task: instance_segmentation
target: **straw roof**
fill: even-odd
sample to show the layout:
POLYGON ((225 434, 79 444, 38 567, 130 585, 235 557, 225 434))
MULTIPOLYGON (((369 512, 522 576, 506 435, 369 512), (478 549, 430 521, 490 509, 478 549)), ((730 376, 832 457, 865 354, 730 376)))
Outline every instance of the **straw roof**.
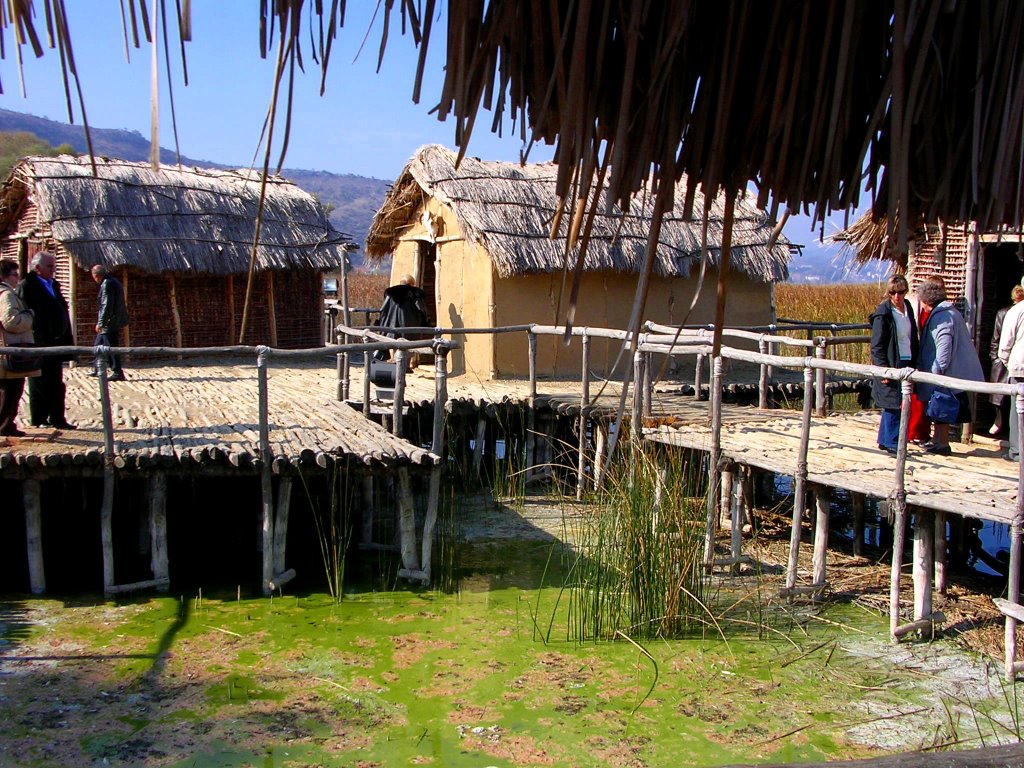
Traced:
MULTIPOLYGON (((570 223, 567 216, 560 222, 556 238, 549 237, 557 204, 557 167, 551 163, 523 165, 466 158, 456 167, 457 153, 436 144, 420 148, 403 170, 373 222, 365 244, 368 257, 379 259, 391 253, 416 216, 425 197, 433 197, 451 209, 466 239, 487 251, 500 276, 560 271, 566 263, 566 241, 570 223)), ((637 273, 642 263, 654 202, 652 198, 637 198, 628 214, 612 203, 606 186, 598 205, 591 240, 585 256, 584 269, 637 273)), ((773 229, 764 213, 742 198, 735 205, 731 267, 763 282, 784 280, 788 277, 787 263, 794 249, 781 235, 770 250, 767 245, 773 229)), ((666 214, 660 235, 655 274, 684 277, 699 263, 704 199, 698 194, 691 217, 683 216, 682 203, 666 214)), ((708 213, 708 245, 712 262, 717 264, 721 247, 724 196, 716 198, 708 213)), ((571 250, 570 264, 574 263, 577 246, 571 250)))
MULTIPOLYGON (((83 269, 99 264, 109 267, 129 266, 149 273, 180 272, 223 274, 246 272, 250 263, 260 189, 260 175, 250 171, 165 167, 155 170, 148 164, 97 158, 96 177, 88 157, 26 157, 15 166, 0 192, 0 232, 11 231, 27 197, 38 207, 39 225, 50 227, 53 236, 83 269)), ((256 257, 257 270, 309 269, 318 271, 336 269, 342 265, 348 237, 333 229, 314 197, 280 177, 269 177, 256 257)))

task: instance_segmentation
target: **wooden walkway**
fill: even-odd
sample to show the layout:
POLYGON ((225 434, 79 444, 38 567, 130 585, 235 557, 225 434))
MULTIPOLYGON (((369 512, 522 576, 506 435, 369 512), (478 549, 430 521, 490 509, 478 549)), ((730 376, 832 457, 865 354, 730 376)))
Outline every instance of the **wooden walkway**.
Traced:
MULTIPOLYGON (((972 444, 951 443, 952 455, 947 457, 931 455, 916 446, 910 446, 905 483, 907 503, 927 509, 1009 524, 1016 510, 1018 464, 1001 458, 1000 442, 976 436, 972 444)), ((877 449, 878 412, 868 412, 812 418, 808 459, 808 482, 885 499, 894 489, 895 457, 877 449)), ((800 444, 801 413, 792 411, 770 410, 725 405, 722 416, 721 445, 724 457, 740 463, 785 475, 795 474, 800 444)), ((643 432, 645 438, 659 443, 705 451, 711 450, 708 404, 691 401, 674 403, 674 413, 663 424, 653 417, 643 432)))
MULTIPOLYGON (((128 367, 126 382, 110 382, 115 440, 115 466, 120 469, 155 467, 254 467, 259 460, 258 391, 257 370, 253 360, 230 363, 194 361, 128 367)), ((437 465, 440 460, 430 452, 397 437, 335 397, 337 379, 332 358, 323 362, 289 361, 287 365, 268 368, 270 433, 274 468, 279 471, 286 465, 323 466, 346 457, 368 466, 437 465)), ((65 370, 68 419, 80 427, 75 432, 25 427, 25 438, 0 438, 0 466, 4 471, 50 467, 62 469, 100 467, 103 462, 102 420, 97 381, 86 375, 87 367, 65 370)), ((29 411, 27 393, 20 408, 20 422, 26 423, 29 411)))

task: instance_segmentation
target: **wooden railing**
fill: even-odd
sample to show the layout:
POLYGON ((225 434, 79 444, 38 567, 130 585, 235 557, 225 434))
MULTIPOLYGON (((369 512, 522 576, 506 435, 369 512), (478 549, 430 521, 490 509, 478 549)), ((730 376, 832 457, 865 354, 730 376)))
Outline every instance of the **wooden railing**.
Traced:
MULTIPOLYGON (((288 580, 283 567, 283 538, 278 535, 281 545, 275 550, 274 502, 271 479, 272 469, 269 412, 268 368, 272 359, 290 360, 316 358, 334 354, 339 358, 355 353, 367 355, 380 351, 392 352, 401 359, 412 351, 434 353, 437 370, 433 441, 431 451, 440 458, 443 447, 443 425, 447 392, 446 387, 447 355, 458 343, 436 339, 413 341, 382 338, 373 342, 293 350, 275 349, 265 346, 234 346, 202 348, 73 346, 25 348, 0 347, 0 354, 17 354, 40 358, 57 355, 64 357, 93 356, 97 364, 103 440, 103 495, 101 505, 101 536, 104 591, 109 594, 154 586, 165 587, 169 582, 166 559, 161 562, 154 560, 154 580, 126 585, 115 584, 112 530, 115 466, 115 439, 107 367, 107 354, 130 355, 137 358, 159 357, 171 360, 247 356, 254 356, 258 380, 258 400, 259 468, 261 479, 261 523, 263 534, 263 590, 268 593, 288 580)), ((402 432, 402 399, 396 390, 391 432, 400 437, 402 432)), ((40 576, 30 567, 36 559, 41 562, 41 554, 29 551, 30 579, 33 592, 38 591, 40 576)), ((429 509, 436 518, 438 482, 432 477, 429 509)), ((400 379, 404 385, 404 365, 399 365, 402 372, 400 379)), ((429 553, 429 545, 424 542, 424 550, 429 553)))

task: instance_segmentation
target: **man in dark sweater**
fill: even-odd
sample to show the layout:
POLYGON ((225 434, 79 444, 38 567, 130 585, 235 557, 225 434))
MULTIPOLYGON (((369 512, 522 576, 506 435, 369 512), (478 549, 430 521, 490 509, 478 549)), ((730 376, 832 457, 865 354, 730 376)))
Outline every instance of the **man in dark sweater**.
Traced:
MULTIPOLYGON (((35 342, 39 347, 70 346, 74 344, 67 302, 55 277, 56 257, 45 251, 39 251, 33 258, 31 264, 32 270, 18 286, 17 293, 34 313, 33 332, 35 342)), ((66 388, 63 381, 63 364, 67 358, 62 356, 48 356, 41 359, 41 375, 28 380, 30 404, 30 422, 35 427, 49 426, 67 430, 77 428, 68 422, 65 415, 65 398, 66 388)))
MULTIPOLYGON (((100 285, 98 301, 99 303, 98 318, 95 328, 96 332, 95 346, 117 347, 121 345, 121 331, 129 322, 123 288, 120 282, 109 274, 105 266, 97 265, 91 269, 92 279, 100 285)), ((119 355, 111 354, 107 357, 110 374, 109 381, 125 380, 119 355)), ((95 366, 91 375, 96 375, 97 371, 95 366)))

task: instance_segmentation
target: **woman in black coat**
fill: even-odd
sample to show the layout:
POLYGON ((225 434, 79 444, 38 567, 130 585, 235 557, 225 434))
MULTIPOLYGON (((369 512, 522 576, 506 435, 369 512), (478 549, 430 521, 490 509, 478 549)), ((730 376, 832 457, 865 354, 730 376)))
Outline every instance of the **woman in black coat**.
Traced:
MULTIPOLYGON (((896 275, 889 279, 887 286, 887 296, 870 315, 869 320, 872 328, 871 349, 872 364, 883 367, 898 368, 913 366, 916 361, 919 339, 913 308, 905 299, 908 289, 908 284, 904 276, 896 275)), ((877 441, 879 449, 895 454, 898 444, 902 395, 899 380, 874 379, 872 389, 873 399, 882 412, 877 441)))

